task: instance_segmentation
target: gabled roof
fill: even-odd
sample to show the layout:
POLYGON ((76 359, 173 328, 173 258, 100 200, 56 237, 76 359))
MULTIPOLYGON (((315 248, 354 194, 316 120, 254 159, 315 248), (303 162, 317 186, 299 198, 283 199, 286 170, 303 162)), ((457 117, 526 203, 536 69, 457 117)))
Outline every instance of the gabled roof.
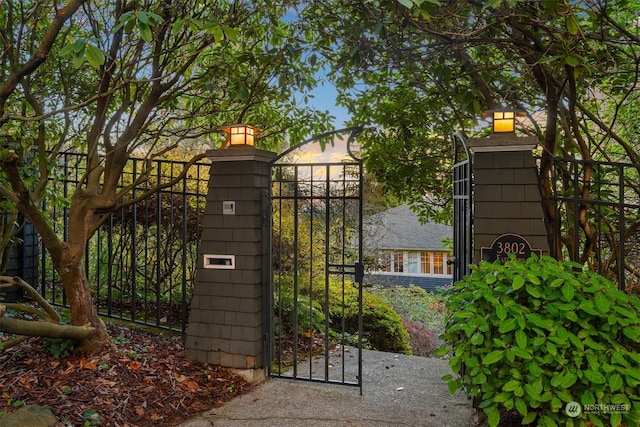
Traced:
POLYGON ((443 247, 442 240, 453 237, 453 228, 447 225, 430 222, 421 224, 416 214, 405 204, 365 218, 363 225, 363 239, 365 250, 370 251, 378 249, 391 249, 436 251, 447 250, 443 247))

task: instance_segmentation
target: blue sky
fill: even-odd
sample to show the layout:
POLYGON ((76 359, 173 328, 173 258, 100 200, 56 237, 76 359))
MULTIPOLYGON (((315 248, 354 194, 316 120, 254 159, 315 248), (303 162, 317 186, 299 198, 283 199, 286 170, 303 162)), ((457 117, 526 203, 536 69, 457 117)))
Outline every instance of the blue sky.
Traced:
POLYGON ((329 110, 336 118, 334 121, 334 129, 345 128, 345 123, 350 117, 346 109, 336 105, 336 99, 337 91, 331 82, 326 79, 322 79, 322 84, 318 86, 315 90, 310 93, 314 95, 314 98, 310 98, 309 101, 312 106, 319 110, 329 110))

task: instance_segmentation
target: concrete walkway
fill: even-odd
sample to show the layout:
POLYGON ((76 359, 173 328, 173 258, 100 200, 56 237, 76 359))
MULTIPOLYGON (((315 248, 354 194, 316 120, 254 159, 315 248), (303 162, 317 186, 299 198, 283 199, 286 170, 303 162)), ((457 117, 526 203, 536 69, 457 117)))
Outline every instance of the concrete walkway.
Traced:
POLYGON ((401 355, 365 350, 363 354, 363 395, 361 396, 358 387, 282 379, 271 379, 220 407, 207 412, 198 417, 183 423, 180 427, 230 426, 234 427, 257 426, 345 426, 356 427, 401 426, 464 427, 473 426, 472 402, 461 393, 455 396, 450 395, 447 384, 440 378, 451 371, 445 360, 401 355))

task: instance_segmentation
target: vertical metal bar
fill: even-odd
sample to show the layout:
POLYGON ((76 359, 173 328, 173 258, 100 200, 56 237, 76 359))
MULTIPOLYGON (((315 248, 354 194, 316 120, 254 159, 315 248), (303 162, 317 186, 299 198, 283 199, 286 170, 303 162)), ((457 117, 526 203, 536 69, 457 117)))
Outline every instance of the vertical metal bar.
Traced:
POLYGON ((188 210, 187 179, 186 177, 183 181, 182 190, 182 215, 183 219, 182 236, 182 269, 181 294, 181 330, 183 334, 186 333, 187 319, 187 288, 186 284, 187 280, 187 252, 188 230, 188 220, 189 222, 188 210))
POLYGON ((362 159, 358 159, 358 259, 356 265, 356 273, 355 277, 358 284, 358 373, 357 383, 361 397, 363 393, 363 363, 362 356, 363 316, 363 288, 364 276, 363 253, 363 207, 364 203, 363 192, 364 180, 363 167, 363 163, 362 159))
MULTIPOLYGON (((324 257, 325 265, 324 270, 325 290, 324 288, 325 302, 324 306, 325 314, 325 331, 324 354, 324 380, 328 382, 329 380, 329 359, 330 355, 329 348, 330 344, 328 339, 329 335, 330 301, 329 302, 330 282, 329 268, 330 262, 330 240, 331 232, 330 227, 331 215, 330 192, 330 175, 331 171, 329 165, 325 165, 325 224, 325 240, 324 257)), ((344 323, 344 294, 343 292, 342 310, 343 308, 342 323, 344 323)))
POLYGON ((294 231, 293 254, 293 336, 293 377, 297 379, 298 352, 298 298, 298 258, 299 242, 298 235, 299 231, 298 220, 298 205, 299 201, 298 186, 298 166, 294 166, 294 190, 293 203, 294 217, 293 221, 294 231))
MULTIPOLYGON (((162 206, 162 191, 157 191, 157 206, 156 229, 156 273, 155 295, 156 297, 156 324, 159 324, 160 316, 159 312, 160 302, 161 280, 161 260, 162 222, 163 211, 162 206)), ((157 184, 160 184, 162 173, 162 165, 160 161, 157 162, 157 184)))
MULTIPOLYGON (((130 230, 131 238, 131 250, 130 259, 131 265, 129 269, 130 273, 130 279, 133 287, 131 309, 131 317, 134 322, 136 319, 136 313, 137 309, 136 305, 137 283, 137 250, 136 252, 137 244, 137 204, 133 204, 131 207, 131 226, 130 230)), ((133 158, 132 167, 132 182, 135 182, 137 178, 137 169, 138 165, 136 160, 133 158)), ((132 188, 132 198, 135 199, 136 193, 136 189, 132 188)), ((123 213, 123 221, 124 219, 124 211, 123 213)), ((125 271, 124 267, 121 271, 125 271)))
POLYGON ((573 261, 580 262, 580 250, 579 213, 580 201, 581 199, 579 189, 579 176, 580 170, 578 161, 574 161, 574 167, 575 165, 574 173, 574 201, 573 199, 574 207, 574 246, 573 261))
POLYGON ((313 337, 311 333, 313 328, 313 293, 314 253, 314 209, 314 165, 309 166, 310 172, 310 185, 309 204, 310 208, 309 229, 309 307, 310 305, 309 316, 310 333, 309 335, 310 341, 308 358, 309 356, 309 378, 312 378, 313 368, 313 337))
POLYGON ((282 217, 282 208, 283 200, 282 196, 283 184, 283 168, 281 165, 277 170, 279 174, 278 177, 278 229, 280 234, 278 242, 278 260, 277 281, 278 311, 278 319, 280 328, 278 334, 276 354, 278 359, 278 373, 280 376, 282 369, 282 357, 283 347, 282 343, 283 339, 283 311, 282 306, 283 302, 282 295, 282 277, 283 247, 282 228, 283 224, 282 217))
MULTIPOLYGON (((342 190, 341 233, 341 263, 343 270, 346 269, 347 260, 346 257, 346 245, 347 235, 346 230, 348 225, 346 212, 347 198, 347 165, 342 165, 342 190)), ((342 367, 341 380, 344 384, 346 378, 345 349, 345 334, 342 335, 341 350, 341 361, 342 367)), ((346 284, 346 275, 342 273, 342 283, 343 295, 344 295, 346 284)))
MULTIPOLYGON (((113 231, 114 219, 113 215, 110 216, 108 221, 107 238, 107 256, 108 262, 106 267, 107 269, 107 294, 108 302, 107 306, 109 315, 112 316, 113 292, 112 288, 113 284, 112 268, 113 262, 113 231)), ((102 266, 99 266, 100 270, 102 269, 102 266)))
POLYGON ((624 180, 624 171, 622 166, 618 166, 619 204, 619 226, 618 224, 619 231, 618 244, 619 242, 618 255, 618 288, 623 291, 625 290, 625 245, 624 247, 625 239, 625 218, 624 211, 625 203, 624 180))

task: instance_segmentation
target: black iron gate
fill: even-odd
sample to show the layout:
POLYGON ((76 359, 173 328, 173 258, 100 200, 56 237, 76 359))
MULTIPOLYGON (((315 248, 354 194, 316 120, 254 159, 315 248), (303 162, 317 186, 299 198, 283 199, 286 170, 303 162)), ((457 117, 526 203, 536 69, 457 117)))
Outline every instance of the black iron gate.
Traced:
POLYGON ((472 160, 466 139, 461 133, 457 132, 452 136, 454 152, 453 189, 454 213, 453 264, 454 262, 453 275, 454 283, 460 280, 466 275, 470 273, 469 265, 473 262, 473 214, 472 191, 472 160))
POLYGON ((276 377, 343 384, 362 387, 362 284, 364 273, 362 262, 362 161, 352 152, 352 143, 360 128, 348 128, 323 134, 306 141, 280 155, 272 165, 273 240, 272 245, 274 319, 272 323, 271 343, 272 359, 270 375, 276 377), (341 135, 349 137, 340 140, 341 135))

